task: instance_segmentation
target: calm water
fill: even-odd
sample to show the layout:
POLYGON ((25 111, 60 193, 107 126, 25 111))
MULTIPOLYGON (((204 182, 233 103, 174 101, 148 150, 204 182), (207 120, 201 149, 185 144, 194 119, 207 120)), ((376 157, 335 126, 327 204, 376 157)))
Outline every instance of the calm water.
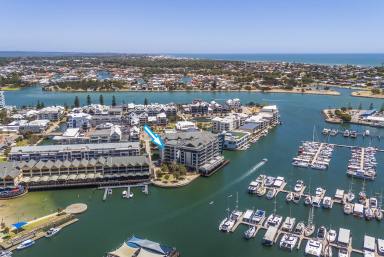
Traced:
POLYGON ((374 53, 372 54, 171 54, 172 56, 192 58, 212 59, 217 60, 251 61, 262 61, 285 62, 308 63, 312 64, 335 65, 343 65, 348 64, 352 65, 369 66, 381 66, 384 62, 384 53, 374 53))
MULTIPOLYGON (((320 113, 322 108, 352 104, 356 107, 361 102, 365 108, 372 102, 378 108, 383 101, 349 97, 349 90, 341 90, 342 96, 328 96, 281 94, 239 93, 115 93, 119 101, 143 103, 145 96, 152 102, 189 102, 196 97, 208 100, 238 97, 244 102, 250 101, 276 104, 280 107, 283 125, 276 128, 267 136, 246 151, 226 152, 226 157, 232 162, 211 178, 200 178, 187 187, 169 190, 151 187, 149 197, 136 190, 133 200, 122 200, 120 190, 115 190, 112 196, 105 202, 101 201, 103 192, 93 189, 88 189, 40 192, 31 193, 10 203, 16 205, 13 216, 20 220, 38 216, 75 202, 86 202, 89 207, 87 212, 81 216, 79 222, 63 230, 54 238, 41 240, 34 246, 19 253, 14 253, 16 257, 39 257, 48 256, 63 257, 74 256, 101 257, 106 251, 116 248, 125 239, 134 234, 177 247, 185 257, 211 256, 232 257, 267 256, 303 256, 304 243, 300 252, 283 252, 277 247, 266 248, 261 245, 262 231, 252 240, 246 241, 241 237, 246 228, 240 225, 234 234, 223 234, 218 231, 218 224, 226 213, 228 195, 239 193, 240 208, 263 208, 269 213, 273 210, 273 202, 247 194, 247 187, 251 179, 261 173, 284 176, 292 186, 297 179, 303 179, 307 184, 311 179, 313 188, 320 186, 326 187, 328 195, 334 195, 336 188, 348 189, 351 180, 345 174, 347 163, 350 156, 349 150, 337 148, 334 152, 330 167, 327 171, 317 171, 309 169, 300 169, 290 166, 291 159, 297 152, 301 140, 311 139, 314 125, 321 131, 324 126, 341 128, 340 126, 325 124, 320 113), (241 177, 263 158, 268 158, 268 163, 248 177, 241 177), (209 205, 209 201, 214 201, 214 205, 209 205)), ((336 205, 331 210, 315 209, 315 223, 329 226, 351 228, 354 246, 360 249, 365 233, 377 237, 383 237, 384 222, 368 221, 344 215, 340 206, 336 205)), ((42 93, 36 89, 28 89, 17 92, 7 92, 7 103, 16 105, 21 98, 25 104, 34 102, 38 98, 47 104, 68 102, 73 100, 75 94, 65 93, 42 93)), ((301 220, 306 220, 309 209, 302 204, 286 204, 282 194, 278 197, 277 212, 283 215, 291 214, 301 220)), ((379 163, 377 180, 373 182, 367 182, 367 193, 380 192, 384 181, 383 166, 384 157, 381 152, 377 157, 379 163)), ((352 140, 340 136, 329 141, 354 145, 376 145, 384 148, 383 142, 361 138, 352 140)), ((384 136, 383 130, 370 128, 371 134, 384 136)), ((356 193, 361 189, 362 181, 355 181, 353 188, 356 193)), ((322 133, 317 133, 316 139, 324 140, 322 133)), ((351 126, 360 131, 367 128, 360 126, 351 126)), ((230 207, 234 205, 234 196, 229 201, 230 207)), ((106 99, 110 99, 109 94, 104 94, 106 99)), ((79 94, 85 100, 86 94, 79 94)))
MULTIPOLYGON (((357 53, 353 54, 348 53, 342 54, 284 54, 286 53, 278 54, 252 54, 248 53, 244 54, 211 54, 207 53, 203 54, 173 53, 165 53, 167 55, 178 57, 197 58, 220 60, 251 61, 262 61, 285 62, 310 63, 313 64, 336 65, 345 64, 367 66, 379 66, 383 64, 384 60, 384 53, 375 53, 361 54, 357 53)), ((17 52, 8 51, 0 51, 0 57, 25 57, 29 56, 34 57, 48 56, 52 57, 67 56, 101 56, 110 55, 112 54, 96 53, 81 53, 59 52, 25 52, 21 51, 17 52)), ((164 53, 158 53, 163 55, 164 53)))

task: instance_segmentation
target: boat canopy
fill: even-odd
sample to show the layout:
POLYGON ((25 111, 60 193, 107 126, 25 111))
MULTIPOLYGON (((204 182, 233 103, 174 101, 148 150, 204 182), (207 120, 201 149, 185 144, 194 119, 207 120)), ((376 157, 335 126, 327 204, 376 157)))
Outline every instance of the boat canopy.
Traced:
POLYGON ((121 257, 129 257, 134 256, 134 254, 140 249, 136 248, 133 248, 129 246, 125 243, 123 243, 120 248, 119 248, 112 252, 108 253, 108 256, 121 257))
POLYGON ((142 239, 134 236, 132 236, 127 242, 129 246, 135 246, 143 248, 147 250, 148 250, 159 253, 164 255, 168 255, 172 250, 172 248, 166 246, 160 245, 160 244, 146 239, 142 239))

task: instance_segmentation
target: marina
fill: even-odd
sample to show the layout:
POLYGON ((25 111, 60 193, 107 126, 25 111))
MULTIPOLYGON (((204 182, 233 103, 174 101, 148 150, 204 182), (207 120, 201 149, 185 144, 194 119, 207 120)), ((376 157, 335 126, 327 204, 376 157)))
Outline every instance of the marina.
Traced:
POLYGON ((323 170, 327 169, 331 160, 334 145, 330 144, 317 142, 313 141, 306 141, 299 147, 298 156, 294 157, 292 163, 293 166, 305 168, 309 167, 313 169, 323 170))
POLYGON ((368 148, 361 147, 351 148, 352 157, 349 161, 347 171, 347 175, 358 178, 362 179, 373 180, 376 178, 376 170, 377 162, 375 157, 376 149, 372 147, 366 147, 368 148))
MULTIPOLYGON (((353 214, 358 217, 368 220, 372 220, 376 218, 377 221, 381 221, 384 211, 382 208, 382 196, 378 198, 373 196, 370 197, 366 195, 364 187, 359 194, 359 202, 353 202, 354 198, 354 193, 350 190, 337 189, 333 196, 326 195, 327 191, 325 188, 317 187, 314 195, 311 194, 310 189, 306 192, 307 187, 302 180, 298 180, 293 188, 293 192, 285 189, 287 184, 284 177, 273 177, 260 174, 255 180, 251 181, 248 187, 248 193, 252 195, 257 194, 259 197, 263 195, 256 193, 259 192, 274 192, 269 195, 271 196, 266 195, 266 199, 276 199, 279 193, 285 194, 285 199, 287 203, 293 202, 293 203, 298 204, 303 199, 304 206, 326 209, 332 209, 334 204, 338 204, 342 205, 345 214, 353 214), (347 207, 351 211, 346 211, 347 207), (360 198, 364 197, 364 201, 360 198)), ((248 212, 247 217, 251 216, 248 212)))
POLYGON ((374 256, 382 255, 384 251, 383 245, 384 241, 381 239, 365 235, 363 241, 363 248, 354 248, 352 244, 352 237, 350 229, 340 228, 338 230, 330 228, 328 229, 324 226, 319 226, 316 235, 312 237, 303 233, 303 229, 294 229, 296 222, 296 218, 292 217, 286 217, 283 223, 281 221, 283 217, 274 213, 269 216, 267 220, 263 219, 256 221, 251 220, 253 215, 259 216, 258 212, 254 212, 253 210, 245 210, 245 214, 237 218, 236 225, 229 232, 234 232, 240 224, 247 226, 249 229, 245 232, 247 240, 248 239, 254 238, 260 230, 264 230, 265 234, 262 238, 262 244, 266 246, 270 246, 278 244, 280 248, 291 251, 295 249, 299 250, 306 241, 305 250, 305 255, 322 256, 328 257, 332 255, 332 249, 336 250, 349 256, 354 253, 366 256, 367 251, 374 256), (252 227, 252 233, 248 233, 252 227))

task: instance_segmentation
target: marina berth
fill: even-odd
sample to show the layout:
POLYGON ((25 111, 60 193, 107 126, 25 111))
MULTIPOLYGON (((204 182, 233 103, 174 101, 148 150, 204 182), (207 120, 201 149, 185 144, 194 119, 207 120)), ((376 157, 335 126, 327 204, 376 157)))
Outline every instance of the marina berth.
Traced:
POLYGON ((351 241, 351 233, 349 229, 341 228, 339 228, 339 230, 337 238, 337 245, 341 247, 346 248, 348 247, 351 241))
POLYGON ((290 232, 294 229, 295 221, 296 223, 296 218, 292 217, 286 217, 285 221, 283 223, 281 228, 283 231, 290 232))
POLYGON ((292 251, 296 245, 298 241, 298 237, 294 235, 290 234, 284 234, 281 239, 279 244, 280 248, 285 249, 292 251))
POLYGON ((364 241, 363 246, 364 256, 366 252, 368 254, 373 253, 373 257, 376 250, 376 242, 375 238, 367 235, 364 235, 364 241))
POLYGON ((269 246, 273 245, 278 234, 278 227, 274 226, 269 226, 263 238, 262 243, 265 245, 269 246))
POLYGON ((311 141, 306 141, 299 147, 298 156, 293 158, 292 165, 299 167, 309 167, 313 169, 323 170, 327 169, 331 160, 332 154, 335 145, 330 144, 311 141))
POLYGON ((305 253, 306 255, 320 257, 322 252, 322 247, 323 247, 322 243, 316 240, 310 239, 309 241, 308 239, 305 249, 305 253))

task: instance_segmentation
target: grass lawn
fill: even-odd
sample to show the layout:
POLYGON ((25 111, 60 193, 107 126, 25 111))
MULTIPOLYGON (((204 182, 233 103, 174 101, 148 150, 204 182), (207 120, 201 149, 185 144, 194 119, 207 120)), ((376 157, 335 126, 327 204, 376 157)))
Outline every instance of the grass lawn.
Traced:
POLYGON ((5 86, 7 87, 2 87, 0 90, 5 91, 16 91, 22 89, 19 87, 15 87, 5 86))

